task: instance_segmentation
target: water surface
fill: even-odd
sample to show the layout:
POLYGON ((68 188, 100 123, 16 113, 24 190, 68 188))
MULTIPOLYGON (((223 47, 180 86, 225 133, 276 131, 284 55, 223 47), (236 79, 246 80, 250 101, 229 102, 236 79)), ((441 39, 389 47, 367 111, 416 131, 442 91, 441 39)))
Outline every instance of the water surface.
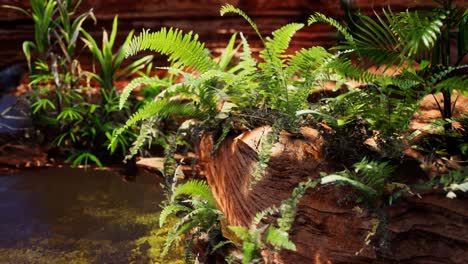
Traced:
POLYGON ((160 254, 168 229, 160 229, 158 225, 159 205, 163 198, 157 176, 149 174, 138 175, 136 182, 129 183, 122 180, 122 176, 110 171, 50 168, 18 173, 14 175, 0 176, 0 263, 149 263, 183 263, 180 250, 172 251, 165 259, 161 259, 160 254))

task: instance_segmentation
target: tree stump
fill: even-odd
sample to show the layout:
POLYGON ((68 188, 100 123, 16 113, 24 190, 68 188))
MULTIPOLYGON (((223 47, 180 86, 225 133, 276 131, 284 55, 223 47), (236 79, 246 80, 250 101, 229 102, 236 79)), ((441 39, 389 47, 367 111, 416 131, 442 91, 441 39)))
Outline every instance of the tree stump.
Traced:
MULTIPOLYGON (((468 206, 466 196, 455 200, 447 199, 443 193, 430 190, 420 198, 416 196, 404 195, 392 206, 387 206, 383 209, 369 210, 357 207, 352 197, 353 191, 350 187, 333 185, 319 187, 308 190, 298 206, 296 220, 290 232, 292 241, 296 244, 297 252, 282 250, 277 257, 278 263, 420 263, 468 263, 468 206), (381 229, 376 236, 370 236, 377 220, 380 224, 381 229), (372 241, 366 245, 366 240, 372 241)), ((322 141, 317 130, 302 127, 297 135, 281 131, 278 142, 274 145, 269 165, 262 180, 250 189, 251 173, 258 159, 260 138, 271 128, 261 127, 234 137, 228 137, 219 147, 215 154, 211 154, 214 141, 210 135, 203 135, 198 149, 201 166, 220 208, 225 215, 226 225, 241 225, 248 226, 256 213, 274 204, 279 205, 282 200, 288 198, 296 185, 308 178, 317 179, 321 171, 329 172, 337 166, 325 160, 321 151, 322 141)))

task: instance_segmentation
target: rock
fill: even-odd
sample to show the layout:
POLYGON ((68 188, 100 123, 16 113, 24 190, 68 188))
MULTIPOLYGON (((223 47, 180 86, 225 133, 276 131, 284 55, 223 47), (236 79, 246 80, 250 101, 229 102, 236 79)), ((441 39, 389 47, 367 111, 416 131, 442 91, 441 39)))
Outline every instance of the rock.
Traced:
POLYGON ((5 144, 0 147, 0 164, 9 166, 18 167, 41 167, 47 165, 48 161, 47 154, 38 147, 34 146, 22 145, 5 144))

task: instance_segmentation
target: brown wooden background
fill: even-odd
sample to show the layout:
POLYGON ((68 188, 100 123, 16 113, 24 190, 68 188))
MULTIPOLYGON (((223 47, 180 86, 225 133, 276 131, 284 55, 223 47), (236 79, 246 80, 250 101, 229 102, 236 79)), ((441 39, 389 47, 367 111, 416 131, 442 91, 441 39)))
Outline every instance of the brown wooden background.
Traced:
MULTIPOLYGON (((289 22, 299 21, 306 22, 309 15, 316 11, 338 18, 343 18, 340 0, 209 0, 192 1, 188 0, 82 0, 81 10, 93 9, 98 20, 96 27, 91 23, 86 24, 86 28, 95 36, 100 35, 103 27, 110 29, 112 20, 115 15, 119 14, 119 33, 120 39, 132 29, 150 28, 156 30, 162 26, 171 27, 177 27, 187 31, 192 30, 200 35, 201 40, 208 43, 208 47, 216 49, 224 46, 233 31, 241 31, 248 36, 252 46, 259 45, 258 41, 247 23, 237 16, 219 17, 219 7, 226 2, 237 6, 247 12, 258 25, 261 31, 266 34, 289 22)), ((16 11, 0 8, 0 67, 16 62, 24 60, 21 49, 22 41, 33 39, 33 29, 31 19, 16 11)), ((329 27, 324 25, 314 25, 299 32, 295 37, 291 48, 306 47, 313 45, 332 45, 336 36, 335 32, 329 27)), ((432 0, 354 0, 353 5, 359 8, 365 13, 370 14, 390 5, 394 11, 403 10, 407 8, 422 7, 432 3, 432 0)), ((29 0, 0 0, 0 4, 16 5, 27 9, 29 0)), ((466 6, 465 0, 456 0, 459 5, 466 6)), ((81 56, 90 56, 85 53, 81 56)))

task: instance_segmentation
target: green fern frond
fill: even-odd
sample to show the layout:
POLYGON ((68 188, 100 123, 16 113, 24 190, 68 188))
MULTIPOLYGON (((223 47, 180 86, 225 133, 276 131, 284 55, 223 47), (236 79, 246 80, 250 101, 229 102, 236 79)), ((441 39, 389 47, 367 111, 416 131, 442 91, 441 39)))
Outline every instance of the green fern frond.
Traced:
POLYGON ((230 4, 225 4, 227 5, 223 5, 220 10, 220 15, 223 16, 228 13, 231 13, 239 15, 245 19, 251 26, 257 34, 262 41, 264 43, 263 38, 258 29, 257 26, 250 18, 245 12, 238 8, 230 4))
POLYGON ((434 85, 440 81, 443 80, 449 76, 449 74, 453 73, 454 71, 461 70, 461 69, 468 68, 468 65, 460 65, 462 66, 452 67, 448 67, 431 75, 429 79, 429 83, 432 85, 434 85))
POLYGON ((180 231, 187 230, 196 226, 196 223, 193 221, 189 221, 189 219, 185 217, 179 221, 175 224, 174 224, 172 228, 168 233, 166 237, 166 241, 164 245, 163 249, 161 253, 161 256, 166 256, 171 246, 174 242, 179 236, 182 233, 184 233, 180 231))
POLYGON ((325 64, 321 67, 325 66, 328 69, 336 72, 347 78, 349 78, 360 82, 369 83, 375 82, 384 83, 387 79, 385 76, 377 74, 372 73, 353 64, 351 60, 338 58, 335 57, 334 59, 330 60, 325 64))
POLYGON ((252 52, 248 43, 248 42, 242 33, 240 33, 242 48, 243 46, 243 51, 241 54, 240 59, 240 63, 234 67, 229 70, 228 72, 233 73, 235 73, 240 76, 246 76, 254 74, 256 71, 256 61, 252 56, 252 52))
POLYGON ((330 53, 323 47, 312 47, 304 50, 304 48, 299 51, 293 56, 290 59, 289 64, 288 71, 291 75, 298 72, 302 75, 306 77, 310 74, 310 72, 318 69, 329 59, 334 55, 330 53))
POLYGON ((152 101, 146 104, 142 107, 127 120, 124 126, 116 130, 113 135, 113 139, 111 140, 110 147, 116 144, 115 143, 116 138, 120 135, 127 129, 135 124, 140 121, 146 120, 153 117, 167 118, 171 115, 176 115, 186 117, 197 117, 201 114, 194 108, 192 104, 186 103, 182 103, 178 101, 174 101, 166 99, 161 99, 159 100, 152 101))
POLYGON ((216 208, 216 202, 214 198, 210 188, 206 182, 206 181, 195 180, 191 180, 187 182, 178 186, 177 187, 174 192, 172 196, 171 200, 173 200, 179 196, 184 194, 189 196, 193 198, 194 197, 199 197, 205 200, 206 200, 207 204, 212 208, 216 208))
POLYGON ((129 160, 130 159, 138 153, 138 152, 143 146, 146 142, 151 140, 152 139, 154 135, 152 133, 152 127, 156 121, 156 118, 150 118, 141 124, 139 133, 137 137, 133 142, 132 145, 129 150, 129 154, 125 156, 125 160, 129 160))
POLYGON ((321 179, 321 184, 325 184, 338 182, 342 182, 350 184, 350 185, 369 196, 373 196, 377 195, 377 191, 370 187, 356 180, 354 180, 344 176, 336 174, 333 174, 326 176, 321 179))
POLYGON ((456 76, 448 78, 440 82, 436 85, 436 90, 440 91, 443 90, 447 90, 451 91, 453 90, 457 90, 462 94, 467 95, 468 93, 468 76, 464 75, 466 76, 456 76))
POLYGON ((250 188, 252 188, 260 181, 261 181, 268 167, 268 162, 270 161, 270 157, 274 144, 277 140, 280 133, 280 130, 274 125, 271 131, 267 131, 266 134, 262 136, 260 146, 262 147, 258 153, 258 161, 255 166, 254 170, 252 174, 253 179, 252 179, 250 184, 250 188))
POLYGON ((119 109, 122 109, 127 100, 130 95, 131 92, 136 88, 142 85, 150 85, 167 86, 168 84, 167 82, 162 80, 157 76, 151 77, 147 76, 143 76, 143 77, 136 78, 134 79, 125 87, 120 96, 119 103, 119 109))
POLYGON ((271 61, 279 59, 284 52, 289 46, 291 40, 295 33, 304 27, 304 24, 298 23, 290 23, 273 32, 272 34, 272 38, 268 37, 265 45, 265 49, 260 52, 260 57, 267 61, 271 61))
POLYGON ((159 31, 151 33, 147 30, 142 31, 139 36, 133 38, 129 45, 125 47, 126 57, 131 56, 141 51, 148 50, 155 51, 165 55, 169 56, 168 61, 171 62, 174 68, 180 68, 187 67, 195 69, 199 72, 203 72, 207 70, 216 68, 219 66, 210 57, 209 53, 205 48, 204 44, 198 40, 198 35, 191 32, 185 34, 181 31, 183 30, 163 28, 159 31))
POLYGON ((161 118, 166 118, 172 115, 177 115, 187 117, 191 117, 196 116, 196 112, 192 105, 166 99, 161 99, 163 100, 152 101, 148 103, 141 108, 127 120, 124 127, 127 128, 135 124, 140 121, 145 120, 149 118, 157 116, 161 118))
POLYGON ((309 26, 316 23, 326 23, 332 26, 340 32, 344 37, 349 44, 352 44, 354 41, 353 36, 348 32, 347 28, 341 25, 338 21, 323 14, 318 12, 314 13, 316 14, 310 16, 308 20, 308 24, 309 26))
POLYGON ((165 206, 161 212, 159 218, 159 226, 161 227, 165 224, 167 217, 171 215, 172 214, 182 211, 187 212, 191 210, 191 209, 185 206, 177 204, 170 204, 166 206, 165 206))
POLYGON ((294 243, 289 239, 289 234, 286 232, 276 228, 270 225, 266 234, 265 240, 275 247, 278 250, 283 248, 288 250, 295 251, 296 251, 296 247, 294 243))

